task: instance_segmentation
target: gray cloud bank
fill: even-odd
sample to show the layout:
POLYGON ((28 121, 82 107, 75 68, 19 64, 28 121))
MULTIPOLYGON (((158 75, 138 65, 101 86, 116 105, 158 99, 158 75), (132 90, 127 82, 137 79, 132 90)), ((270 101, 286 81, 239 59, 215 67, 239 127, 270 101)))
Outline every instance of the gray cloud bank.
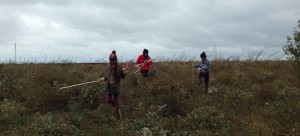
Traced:
POLYGON ((75 61, 93 61, 107 57, 111 50, 117 50, 118 55, 125 60, 135 59, 142 51, 145 48, 150 49, 150 56, 164 56, 170 59, 176 55, 191 58, 199 55, 202 51, 206 51, 209 56, 220 55, 224 58, 231 56, 246 55, 263 50, 265 54, 283 53, 281 48, 285 44, 287 36, 292 34, 293 29, 300 18, 300 1, 288 0, 284 1, 278 0, 229 0, 225 1, 217 0, 206 0, 202 1, 194 0, 185 1, 181 0, 163 0, 159 1, 147 0, 133 0, 129 1, 121 0, 87 0, 83 1, 69 0, 28 0, 24 1, 20 0, 0 0, 0 61, 7 61, 9 58, 14 59, 14 43, 17 43, 17 56, 20 61, 37 59, 42 62, 46 55, 48 60, 67 59, 75 61))

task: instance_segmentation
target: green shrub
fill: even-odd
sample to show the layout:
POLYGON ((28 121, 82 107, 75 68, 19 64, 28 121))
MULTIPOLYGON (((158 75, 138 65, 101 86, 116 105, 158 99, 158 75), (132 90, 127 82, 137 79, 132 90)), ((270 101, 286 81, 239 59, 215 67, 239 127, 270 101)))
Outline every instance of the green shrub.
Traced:
POLYGON ((290 59, 293 62, 294 68, 297 74, 299 79, 300 79, 300 31, 299 33, 300 25, 300 20, 299 20, 295 29, 294 28, 293 38, 289 37, 287 37, 287 43, 288 44, 284 45, 283 49, 286 54, 290 56, 289 60, 290 59))
POLYGON ((80 127, 85 120, 86 118, 86 116, 82 114, 78 114, 80 115, 76 115, 71 119, 72 123, 73 124, 77 127, 80 127))
POLYGON ((147 126, 144 120, 138 119, 136 120, 134 120, 132 128, 133 131, 138 131, 147 126))
POLYGON ((158 113, 159 116, 166 117, 182 116, 186 116, 187 114, 187 109, 188 109, 184 102, 185 101, 180 101, 180 100, 173 97, 167 96, 161 96, 162 98, 161 103, 166 105, 165 107, 161 109, 158 113))
POLYGON ((77 128, 69 123, 67 118, 62 117, 58 116, 54 116, 53 114, 49 113, 44 115, 36 114, 31 123, 27 128, 29 132, 27 133, 35 135, 37 134, 40 135, 72 135, 75 133, 77 133, 77 128))
POLYGON ((8 74, 4 74, 2 75, 1 73, 0 78, 0 101, 4 99, 16 100, 17 94, 16 88, 14 82, 15 82, 15 78, 14 75, 8 74))
POLYGON ((69 101, 67 107, 70 112, 77 112, 81 111, 81 104, 75 101, 69 101))
POLYGON ((190 125, 191 129, 198 130, 205 129, 220 130, 223 128, 224 122, 224 117, 222 113, 218 110, 216 108, 212 107, 205 106, 194 110, 193 112, 189 113, 187 118, 190 123, 190 125))
POLYGON ((24 112, 26 110, 21 104, 14 101, 10 101, 6 99, 2 100, 4 101, 0 101, 0 123, 3 124, 12 123, 13 120, 14 122, 16 118, 18 119, 17 117, 21 116, 22 112, 24 112))

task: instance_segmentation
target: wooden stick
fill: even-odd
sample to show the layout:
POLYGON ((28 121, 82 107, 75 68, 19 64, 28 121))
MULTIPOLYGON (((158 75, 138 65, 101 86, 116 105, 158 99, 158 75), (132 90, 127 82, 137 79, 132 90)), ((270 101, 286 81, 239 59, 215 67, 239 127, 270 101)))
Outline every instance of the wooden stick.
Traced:
POLYGON ((141 66, 138 68, 139 69, 134 72, 136 73, 144 66, 149 62, 150 62, 155 59, 159 57, 160 56, 157 56, 152 59, 149 59, 147 63, 136 64, 138 65, 135 66, 141 66))
POLYGON ((145 63, 141 64, 143 65, 139 64, 137 65, 141 65, 135 72, 136 73, 149 62, 153 61, 150 59, 149 59, 147 63, 145 63))
POLYGON ((61 87, 60 90, 73 87, 78 86, 89 84, 93 83, 100 82, 100 80, 96 80, 94 81, 88 82, 77 84, 64 87, 61 87))

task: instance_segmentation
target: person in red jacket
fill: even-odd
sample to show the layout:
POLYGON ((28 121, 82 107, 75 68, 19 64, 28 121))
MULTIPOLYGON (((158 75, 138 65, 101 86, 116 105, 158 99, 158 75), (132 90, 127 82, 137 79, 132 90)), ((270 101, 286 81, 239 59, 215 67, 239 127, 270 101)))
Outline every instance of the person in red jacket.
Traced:
POLYGON ((148 53, 149 53, 147 49, 144 49, 143 52, 143 54, 138 57, 136 62, 139 66, 141 68, 139 68, 141 73, 143 77, 148 77, 148 73, 150 69, 150 65, 152 64, 152 61, 148 53))

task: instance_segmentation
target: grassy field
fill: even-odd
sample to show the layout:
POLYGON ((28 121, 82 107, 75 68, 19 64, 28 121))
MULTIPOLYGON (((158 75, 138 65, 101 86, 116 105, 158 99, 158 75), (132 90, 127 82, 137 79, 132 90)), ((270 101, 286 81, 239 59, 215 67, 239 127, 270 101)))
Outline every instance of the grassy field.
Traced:
POLYGON ((145 80, 138 74, 134 74, 134 69, 129 72, 126 78, 122 82, 120 101, 122 113, 122 120, 117 120, 111 110, 110 105, 104 103, 104 83, 97 83, 71 88, 60 91, 59 87, 96 80, 104 75, 105 64, 74 64, 70 63, 64 64, 0 64, 0 135, 101 135, 105 136, 114 135, 230 135, 272 135, 293 134, 300 131, 300 80, 296 78, 295 74, 290 63, 286 61, 241 61, 237 60, 227 61, 214 60, 212 64, 212 70, 210 74, 210 89, 213 93, 209 95, 205 94, 204 85, 198 86, 197 72, 195 68, 192 68, 193 62, 162 62, 154 63, 151 73, 151 77, 145 80))

